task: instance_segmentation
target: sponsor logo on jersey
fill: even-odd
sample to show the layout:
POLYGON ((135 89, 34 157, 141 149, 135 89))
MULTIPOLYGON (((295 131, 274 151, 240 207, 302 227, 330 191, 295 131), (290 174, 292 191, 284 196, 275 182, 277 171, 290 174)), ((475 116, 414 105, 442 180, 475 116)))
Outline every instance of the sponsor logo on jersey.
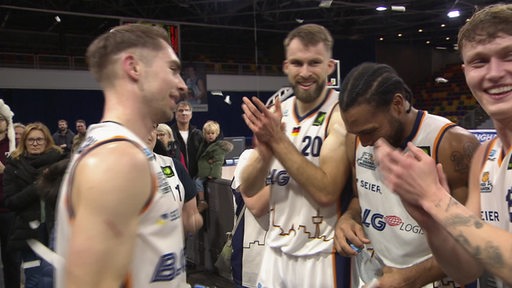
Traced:
POLYGON ((421 227, 416 223, 407 223, 402 220, 399 216, 393 215, 384 215, 377 212, 373 213, 371 209, 365 209, 362 214, 362 224, 368 228, 372 228, 378 231, 382 231, 388 227, 393 227, 401 232, 410 233, 423 235, 424 233, 421 227))
POLYGON ((318 112, 317 116, 314 121, 313 124, 313 126, 321 126, 325 120, 326 116, 326 112, 318 112))
POLYGON ((357 179, 355 180, 359 183, 359 187, 363 189, 367 190, 371 192, 378 193, 382 195, 381 186, 377 184, 361 179, 357 179))
POLYGON ((431 153, 431 147, 429 146, 418 146, 418 148, 422 149, 427 155, 432 156, 431 153))
POLYGON ((490 172, 486 171, 482 173, 481 181, 480 185, 480 189, 481 193, 488 193, 492 192, 493 188, 493 185, 490 180, 490 172))
POLYGON ((166 178, 170 178, 174 176, 175 174, 171 166, 165 166, 161 167, 162 172, 166 178))
POLYGON ((492 149, 489 154, 488 161, 495 161, 496 159, 497 150, 496 149, 492 149))
POLYGON ((301 127, 299 125, 298 127, 294 127, 292 130, 292 136, 297 136, 299 134, 300 130, 301 127))
POLYGON ((156 174, 158 181, 158 186, 161 194, 167 194, 172 192, 172 189, 163 172, 159 171, 156 174))
POLYGON ((290 179, 290 177, 286 170, 282 170, 272 169, 269 173, 265 181, 266 185, 271 185, 275 184, 279 186, 284 186, 288 184, 290 179))
POLYGON ((490 222, 499 222, 499 213, 498 211, 482 210, 481 213, 481 218, 483 221, 490 222))
POLYGON ((179 209, 176 209, 171 211, 163 213, 162 213, 157 221, 157 224, 163 225, 164 224, 167 222, 171 222, 179 219, 180 217, 180 213, 179 209))
POLYGON ((356 159, 358 160, 356 161, 358 166, 372 170, 375 170, 376 168, 373 157, 373 154, 368 152, 363 152, 363 153, 360 158, 356 159))

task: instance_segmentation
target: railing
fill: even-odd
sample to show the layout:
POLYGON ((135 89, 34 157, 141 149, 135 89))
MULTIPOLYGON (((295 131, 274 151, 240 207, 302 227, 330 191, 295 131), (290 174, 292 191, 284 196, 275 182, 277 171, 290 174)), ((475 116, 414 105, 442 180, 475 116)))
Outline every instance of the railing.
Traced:
MULTIPOLYGON (((37 54, 9 53, 0 53, 0 67, 18 68, 41 69, 77 70, 87 70, 87 66, 85 61, 85 57, 81 56, 49 55, 37 54)), ((282 76, 283 74, 280 65, 258 65, 250 63, 223 63, 201 62, 192 62, 196 65, 204 66, 206 74, 221 74, 246 75, 282 76)))

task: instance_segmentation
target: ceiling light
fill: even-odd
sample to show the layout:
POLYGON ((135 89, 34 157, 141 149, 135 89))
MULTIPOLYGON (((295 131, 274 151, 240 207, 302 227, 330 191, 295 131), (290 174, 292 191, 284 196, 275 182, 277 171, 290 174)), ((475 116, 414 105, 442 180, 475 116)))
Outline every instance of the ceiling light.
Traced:
POLYGON ((319 4, 319 7, 326 8, 330 8, 333 1, 331 0, 321 0, 319 4))
POLYGON ((380 37, 379 40, 382 41, 385 39, 382 37, 380 37))
POLYGON ((423 31, 423 29, 418 29, 418 32, 422 33, 423 31))
POLYGON ((394 11, 401 12, 405 12, 406 10, 405 6, 391 6, 391 10, 394 11))
POLYGON ((450 37, 446 37, 445 40, 450 40, 450 37))
POLYGON ((432 43, 428 40, 424 43, 428 44, 432 43))
POLYGON ((450 18, 455 18, 460 16, 460 11, 458 10, 452 10, 448 12, 447 16, 450 18))
POLYGON ((399 32, 398 37, 402 37, 403 35, 404 34, 400 33, 399 32))
POLYGON ((386 11, 388 8, 384 6, 380 6, 375 9, 378 11, 386 11))
POLYGON ((303 23, 304 21, 304 19, 298 18, 295 19, 297 23, 303 23))
POLYGON ((441 24, 440 27, 445 27, 446 25, 445 24, 441 24))
POLYGON ((433 80, 437 83, 448 83, 448 80, 445 78, 441 77, 437 77, 433 80))
POLYGON ((61 21, 60 17, 59 16, 55 16, 54 18, 57 23, 60 23, 61 21))

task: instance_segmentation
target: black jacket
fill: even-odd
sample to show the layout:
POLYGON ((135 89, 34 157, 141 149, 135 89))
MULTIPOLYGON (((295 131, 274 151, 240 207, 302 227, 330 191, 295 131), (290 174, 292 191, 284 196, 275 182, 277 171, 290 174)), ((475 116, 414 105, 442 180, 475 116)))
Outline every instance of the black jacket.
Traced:
POLYGON ((203 141, 202 131, 196 128, 195 126, 189 125, 189 133, 187 142, 186 146, 184 140, 180 133, 176 123, 170 125, 174 135, 174 139, 178 141, 179 149, 183 154, 185 158, 186 168, 188 169, 189 173, 192 178, 196 177, 198 172, 198 153, 199 147, 203 141))
MULTIPOLYGON (((41 229, 37 229, 37 221, 41 222, 41 199, 36 186, 36 181, 46 167, 64 158, 64 154, 56 150, 51 150, 43 154, 35 156, 21 156, 17 159, 8 158, 4 173, 4 180, 5 206, 15 213, 16 218, 15 220, 14 229, 9 237, 9 241, 8 245, 9 249, 22 250, 30 249, 25 241, 32 238, 38 239, 44 243, 48 240, 41 237, 41 229), (30 226, 29 222, 33 222, 33 227, 30 226)), ((55 217, 50 215, 50 219, 55 217)))

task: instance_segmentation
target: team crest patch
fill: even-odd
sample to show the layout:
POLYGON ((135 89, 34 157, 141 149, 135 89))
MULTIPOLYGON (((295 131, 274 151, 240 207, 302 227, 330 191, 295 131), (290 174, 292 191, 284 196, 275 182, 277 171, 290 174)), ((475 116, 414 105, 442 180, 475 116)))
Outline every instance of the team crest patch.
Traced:
POLYGON ((497 151, 494 149, 492 149, 489 154, 488 160, 491 161, 495 161, 496 159, 496 155, 497 151))
POLYGON ((357 165, 371 170, 375 170, 376 168, 376 166, 374 162, 373 156, 371 153, 367 152, 363 152, 363 153, 360 158, 357 159, 357 165))
POLYGON ((431 153, 431 147, 429 146, 418 146, 418 148, 422 149, 427 155, 432 156, 431 153))
POLYGON ((325 120, 326 116, 326 112, 318 112, 317 116, 314 121, 313 124, 313 126, 321 126, 325 120))
POLYGON ((490 180, 490 173, 487 171, 482 173, 481 181, 480 185, 480 189, 481 193, 488 193, 492 192, 493 188, 493 185, 490 180))
POLYGON ((294 127, 292 130, 292 136, 297 136, 299 133, 301 128, 300 126, 298 127, 294 127))
POLYGON ((161 169, 165 177, 168 178, 173 177, 175 174, 171 166, 165 166, 161 167, 161 169))
POLYGON ((512 170, 512 157, 510 157, 509 162, 507 168, 507 170, 512 170))

